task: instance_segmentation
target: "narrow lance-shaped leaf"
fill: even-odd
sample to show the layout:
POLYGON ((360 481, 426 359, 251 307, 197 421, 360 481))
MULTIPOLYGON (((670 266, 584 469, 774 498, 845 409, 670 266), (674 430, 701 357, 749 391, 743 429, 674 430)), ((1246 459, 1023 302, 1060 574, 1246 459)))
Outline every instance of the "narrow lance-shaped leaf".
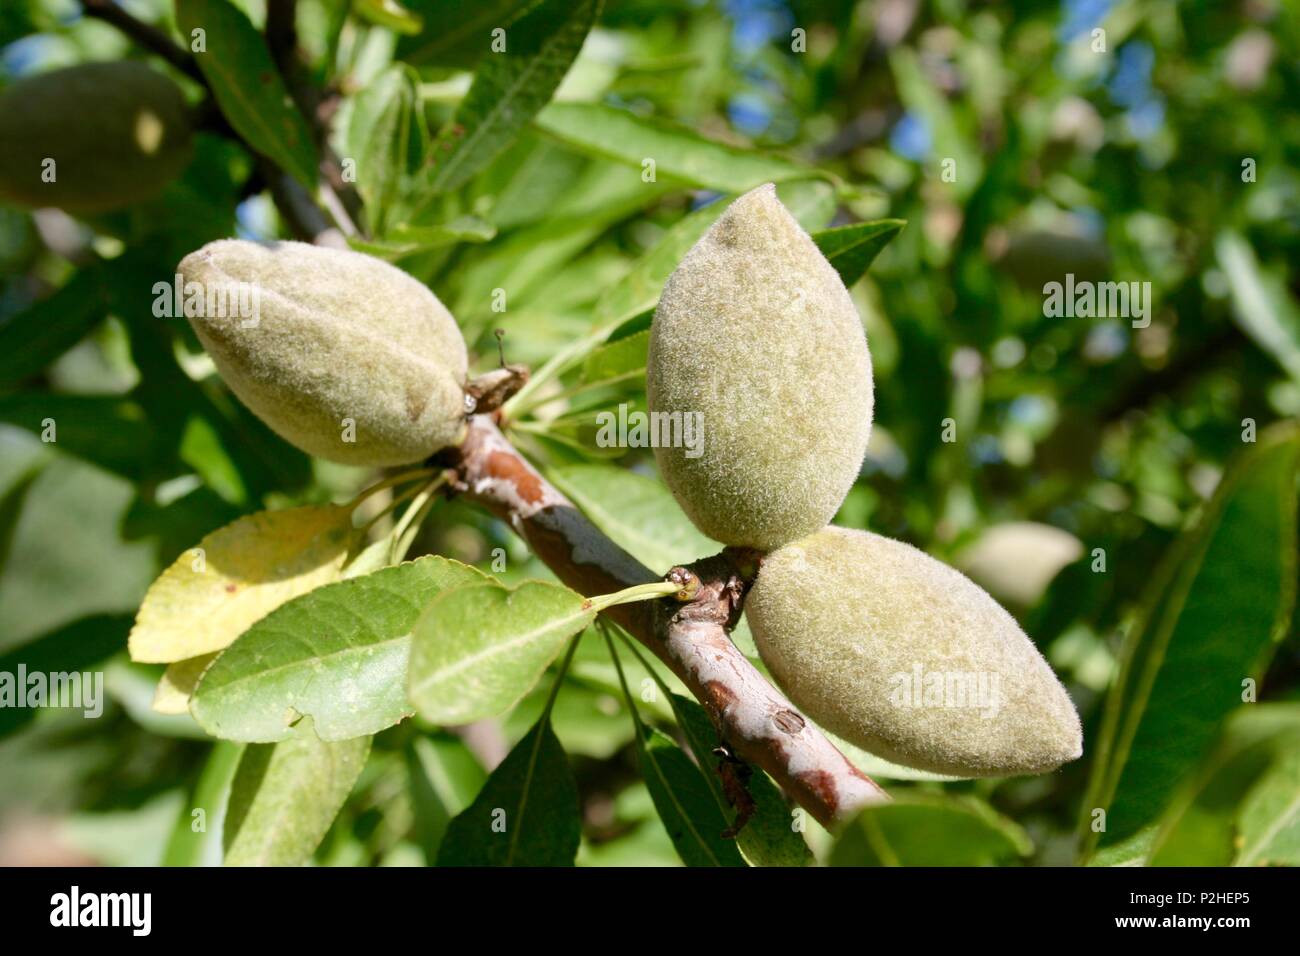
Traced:
POLYGON ((582 596, 567 588, 546 582, 528 581, 512 590, 498 584, 471 585, 450 590, 434 600, 422 613, 414 628, 409 677, 410 699, 422 717, 436 724, 465 724, 501 713, 520 700, 535 684, 571 636, 583 630, 596 616, 582 596))
POLYGON ((184 803, 164 852, 163 866, 214 866, 222 863, 222 834, 231 787, 244 750, 242 744, 220 741, 213 747, 189 799, 184 803))
POLYGON ((106 313, 106 304, 97 269, 82 269, 56 291, 0 323, 0 385, 10 385, 39 372, 87 334, 106 313))
POLYGON ((582 464, 560 467, 547 474, 553 483, 571 499, 598 528, 653 571, 664 573, 676 565, 718 552, 719 545, 698 531, 682 511, 666 487, 660 482, 617 466, 602 464, 582 464))
POLYGON ((397 56, 408 63, 463 69, 469 68, 489 52, 493 29, 506 28, 536 2, 522 3, 517 0, 477 0, 469 5, 462 0, 407 0, 403 5, 423 20, 423 30, 417 35, 402 38, 398 43, 397 56))
POLYGON ((473 216, 461 216, 442 224, 425 226, 398 225, 386 230, 383 240, 349 239, 350 248, 387 261, 394 261, 428 251, 459 243, 483 243, 497 235, 495 227, 483 220, 473 216))
MULTIPOLYGON (((0 656, 0 674, 16 675, 20 666, 25 668, 27 673, 74 673, 88 670, 102 663, 119 651, 130 626, 129 616, 101 614, 80 618, 36 639, 23 643, 0 656)), ((38 716, 40 709, 32 707, 0 706, 0 740, 26 726, 38 716)))
POLYGON ((224 843, 226 866, 298 866, 308 861, 338 814, 365 765, 371 742, 369 736, 333 743, 322 742, 313 731, 309 718, 301 722, 289 738, 279 743, 246 746, 232 785, 225 823, 224 843))
POLYGON ((409 177, 418 166, 428 145, 419 92, 419 77, 408 67, 394 64, 371 80, 355 99, 348 129, 348 148, 355 163, 358 190, 364 201, 373 232, 384 236, 388 210, 402 193, 409 177))
POLYGON ((1244 866, 1277 865, 1293 866, 1300 865, 1300 747, 1292 747, 1284 752, 1251 791, 1239 809, 1238 824, 1240 835, 1240 850, 1235 863, 1244 866))
POLYGON ((1268 354, 1296 381, 1300 381, 1300 312, 1282 280, 1262 270, 1249 241, 1233 231, 1224 231, 1216 238, 1215 249, 1220 267, 1227 279, 1233 305, 1233 316, 1242 330, 1268 354))
POLYGON ((317 181, 317 155, 307 123, 292 101, 263 39, 243 11, 226 0, 176 0, 176 18, 181 32, 190 39, 195 58, 227 121, 250 145, 311 189, 317 181))
POLYGON ((734 840, 721 835, 728 825, 701 771, 671 738, 653 727, 642 726, 638 735, 638 762, 659 816, 681 859, 689 866, 713 867, 720 866, 746 866, 734 840))
POLYGON ((406 692, 412 629, 424 606, 449 588, 490 580, 476 569, 436 555, 320 587, 281 606, 253 625, 203 674, 190 709, 201 726, 219 738, 256 742, 282 741, 293 732, 289 722, 304 714, 312 717, 317 735, 329 741, 376 733, 413 713, 406 692))
MULTIPOLYGON (((746 859, 756 866, 805 866, 813 860, 810 849, 794 825, 796 818, 781 791, 761 769, 755 767, 745 782, 746 791, 753 802, 753 814, 737 833, 736 842, 746 859)), ((712 772, 718 760, 712 751, 718 744, 718 733, 700 704, 674 693, 670 698, 680 728, 705 775, 715 798, 727 819, 734 824, 733 812, 728 803, 718 774, 712 772)))
POLYGON ((1296 482, 1300 451, 1300 428, 1288 423, 1265 431, 1231 463, 1198 524, 1177 541, 1153 580, 1142 617, 1129 638, 1119 679, 1109 695, 1083 820, 1085 851, 1100 845, 1109 860, 1140 859, 1150 850, 1151 826, 1167 804, 1178 782, 1205 755, 1227 713, 1241 704, 1243 680, 1260 680, 1278 635, 1290 620, 1296 594, 1296 482), (1105 810, 1104 833, 1093 830, 1097 810, 1105 810), (1186 705, 1194 691, 1197 706, 1186 705))
MULTIPOLYGON (((1211 753, 1185 783, 1162 816, 1145 857, 1150 866, 1295 864, 1298 860, 1292 856, 1300 828, 1300 787, 1295 781, 1296 757, 1300 755, 1300 703, 1275 702, 1242 704, 1229 716, 1211 753)), ((1129 841, 1112 851, 1101 851, 1092 861, 1094 865, 1134 861, 1129 841)))
POLYGON ((984 866, 1003 865, 1032 852, 1032 843, 1021 828, 976 799, 905 791, 890 802, 864 809, 841 831, 831 852, 830 866, 984 866))
POLYGON ((656 176, 671 177, 696 186, 732 193, 746 191, 764 183, 817 176, 815 171, 786 160, 707 139, 689 128, 658 119, 643 117, 626 110, 601 104, 557 102, 549 105, 537 116, 537 127, 564 143, 589 154, 640 168, 646 159, 654 159, 656 176))
MULTIPOLYGON (((599 10, 599 0, 545 0, 503 31, 504 51, 491 53, 481 61, 470 90, 458 108, 449 127, 433 145, 425 185, 429 195, 457 189, 506 147, 552 96, 580 50, 599 10)), ((476 41, 488 46, 494 39, 487 34, 476 41)))
POLYGON ((586 384, 612 383, 644 376, 648 351, 649 331, 645 330, 610 342, 590 352, 584 361, 581 373, 581 381, 586 384))
POLYGON ((389 28, 400 34, 407 35, 418 35, 424 26, 421 16, 394 0, 356 0, 353 9, 363 18, 375 24, 389 28))
POLYGON ((469 807, 486 782, 487 774, 462 740, 451 734, 418 736, 407 752, 411 802, 414 815, 415 839, 424 852, 428 865, 435 865, 439 848, 451 820, 469 807))
POLYGON ((488 779, 473 803, 449 823, 438 853, 438 866, 570 866, 574 861, 581 837, 581 820, 576 783, 563 750, 550 725, 549 714, 544 714, 488 779))
POLYGON ((0 396, 0 421, 26 429, 59 449, 135 482, 143 476, 145 465, 155 448, 156 433, 151 419, 139 402, 116 395, 81 395, 31 391, 0 396))
POLYGON ((906 224, 904 220, 888 219, 861 223, 815 232, 811 237, 831 264, 835 267, 846 287, 850 287, 864 275, 878 254, 906 224))
POLYGON ((349 508, 330 505, 260 512, 244 517, 204 537, 197 547, 184 552, 150 587, 141 606, 128 645, 135 661, 171 663, 224 649, 255 622, 283 602, 338 578, 355 535, 349 508))

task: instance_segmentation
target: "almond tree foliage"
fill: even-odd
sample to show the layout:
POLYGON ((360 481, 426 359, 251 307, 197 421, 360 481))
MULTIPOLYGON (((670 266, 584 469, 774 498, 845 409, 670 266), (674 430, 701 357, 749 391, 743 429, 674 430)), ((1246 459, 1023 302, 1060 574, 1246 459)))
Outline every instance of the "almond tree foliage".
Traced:
MULTIPOLYGON (((1289 865, 1300 861, 1300 646, 1296 638, 1296 482, 1300 456, 1300 289, 1289 267, 1300 247, 1300 19, 1288 3, 1032 2, 502 0, 11 0, 1 10, 0 134, 0 847, 36 847, 41 862, 378 865, 1289 865), (965 778, 902 765, 834 736, 825 746, 880 784, 851 814, 818 820, 816 796, 739 756, 715 712, 645 641, 651 608, 696 601, 720 544, 698 531, 660 477, 652 449, 601 442, 597 415, 646 412, 651 329, 664 282, 736 198, 768 183, 847 288, 870 345, 875 410, 867 456, 833 523, 905 541, 965 573, 1007 608, 1066 688, 1082 722, 1083 755, 1050 772, 965 778), (471 486, 455 456, 388 469, 309 458, 240 401, 185 317, 177 263, 211 242, 233 238, 346 248, 393 265, 441 300, 464 338, 473 397, 553 495, 566 496, 607 541, 658 575, 688 564, 702 575, 582 594, 471 486), (77 674, 102 683, 101 707, 19 707, 19 675, 77 674), (113 124, 127 124, 140 155, 113 153, 113 124), (1121 314, 1089 291, 1124 282, 1121 314), (31 178, 50 152, 62 157, 52 179, 31 178), (81 165, 59 142, 93 140, 81 165), (63 69, 55 88, 23 85, 63 69)), ((739 618, 726 646, 765 673, 748 620, 739 618)), ((802 621, 814 597, 776 610, 802 621)), ((381 295, 357 307, 393 311, 381 295)))

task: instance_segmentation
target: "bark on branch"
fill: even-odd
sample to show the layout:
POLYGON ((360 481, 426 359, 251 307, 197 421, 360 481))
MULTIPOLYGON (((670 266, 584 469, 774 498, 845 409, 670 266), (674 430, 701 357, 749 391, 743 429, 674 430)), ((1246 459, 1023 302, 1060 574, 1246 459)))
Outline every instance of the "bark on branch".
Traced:
MULTIPOLYGON (((604 612, 641 642, 679 677, 710 714, 723 742, 736 756, 765 770, 788 794, 825 826, 845 820, 861 807, 887 799, 883 790, 859 770, 760 673, 730 640, 727 630, 737 614, 745 585, 735 564, 724 554, 689 566, 701 582, 695 599, 685 604, 667 599, 611 607, 604 612)), ((562 581, 589 597, 660 578, 609 539, 522 458, 487 415, 472 416, 466 437, 449 462, 459 477, 459 491, 509 523, 562 581)))

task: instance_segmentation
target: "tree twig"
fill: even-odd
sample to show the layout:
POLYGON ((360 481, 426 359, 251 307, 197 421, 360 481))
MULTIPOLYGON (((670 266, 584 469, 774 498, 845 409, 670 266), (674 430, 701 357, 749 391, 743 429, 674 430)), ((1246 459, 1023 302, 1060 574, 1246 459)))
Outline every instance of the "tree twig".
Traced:
POLYGON ((139 20, 112 0, 82 0, 82 5, 86 16, 109 23, 129 37, 142 47, 164 58, 172 65, 199 83, 205 83, 204 78, 188 52, 178 45, 163 31, 139 20))
MULTIPOLYGON (((699 583, 694 599, 684 604, 669 599, 614 606, 604 612, 650 650, 682 680, 709 713, 723 741, 737 757, 762 768, 817 820, 828 826, 844 820, 864 806, 888 799, 882 789, 849 762, 832 743, 760 674, 728 637, 728 628, 738 614, 745 585, 745 570, 727 553, 694 564, 677 575, 684 578, 693 573, 699 583)), ((471 416, 465 441, 447 457, 459 480, 457 491, 503 518, 565 583, 584 594, 604 594, 660 579, 596 528, 513 448, 488 415, 471 416)))

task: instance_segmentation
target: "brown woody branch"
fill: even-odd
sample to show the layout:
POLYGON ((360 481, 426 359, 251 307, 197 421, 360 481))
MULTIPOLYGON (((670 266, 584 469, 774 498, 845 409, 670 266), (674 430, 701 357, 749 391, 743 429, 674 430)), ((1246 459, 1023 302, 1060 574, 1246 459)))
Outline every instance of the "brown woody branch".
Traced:
MULTIPOLYGON (((825 826, 841 823, 861 807, 887 799, 883 790, 859 770, 758 671, 728 637, 728 629, 738 615, 745 585, 742 556, 725 553, 677 571, 676 580, 695 575, 700 581, 694 599, 684 604, 668 599, 615 606, 603 612, 639 640, 679 677, 709 713, 726 747, 738 757, 765 770, 794 799, 825 826)), ((601 532, 515 450, 488 415, 471 416, 466 438, 450 458, 460 492, 508 522, 563 582, 590 597, 660 579, 601 532)))
POLYGON ((205 83, 204 78, 188 52, 173 41, 165 32, 136 18, 113 0, 82 0, 82 5, 86 16, 103 21, 110 24, 129 37, 140 46, 164 58, 173 66, 199 83, 205 83))

